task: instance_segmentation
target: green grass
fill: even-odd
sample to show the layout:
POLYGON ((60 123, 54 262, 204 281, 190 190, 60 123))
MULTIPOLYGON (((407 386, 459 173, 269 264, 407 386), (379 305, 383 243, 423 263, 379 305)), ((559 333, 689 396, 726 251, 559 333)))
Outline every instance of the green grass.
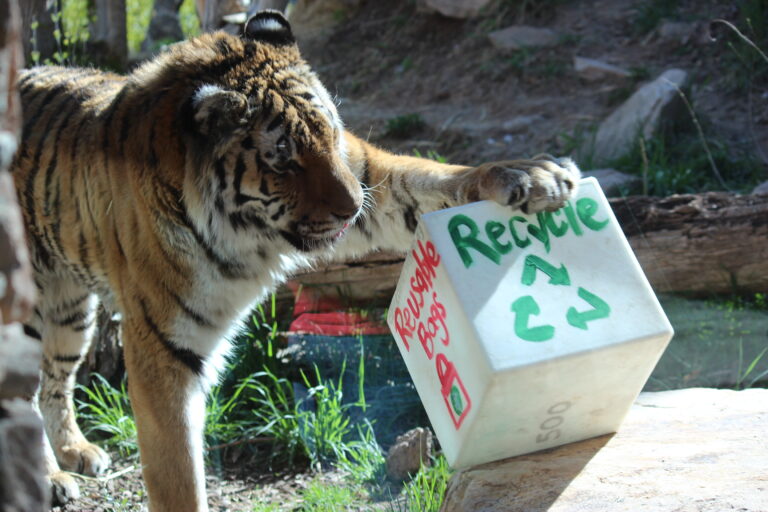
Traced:
POLYGON ((411 137, 421 131, 426 127, 426 124, 418 113, 411 113, 394 117, 388 120, 385 129, 385 136, 401 139, 411 137))
POLYGON ((107 445, 118 450, 122 456, 135 454, 138 450, 136 435, 136 427, 130 407, 125 381, 124 380, 119 388, 115 388, 100 375, 95 373, 90 387, 77 386, 84 395, 86 399, 77 401, 79 419, 83 425, 85 435, 95 433, 102 438, 107 445))
MULTIPOLYGON (((89 27, 93 14, 88 11, 88 0, 62 0, 61 23, 62 27, 62 43, 67 55, 67 59, 72 59, 72 62, 80 62, 79 56, 83 55, 83 46, 90 36, 89 27)), ((126 0, 126 12, 127 16, 126 27, 129 52, 135 53, 139 51, 149 25, 153 6, 153 0, 126 0)), ((179 20, 185 37, 191 37, 200 33, 200 24, 196 13, 194 0, 184 0, 179 11, 179 20)))
POLYGON ((752 44, 764 52, 768 49, 768 0, 742 0, 738 6, 738 17, 733 24, 749 42, 745 41, 735 31, 723 24, 716 24, 716 28, 719 34, 719 44, 725 45, 727 49, 722 60, 728 87, 732 90, 739 93, 751 93, 751 89, 757 86, 764 86, 768 80, 768 64, 758 50, 754 48, 752 44))
POLYGON ((413 151, 414 156, 421 158, 425 158, 430 159, 436 161, 440 163, 447 163, 447 158, 441 155, 437 151, 429 149, 426 154, 422 154, 418 149, 414 148, 413 151))
MULTIPOLYGON (((251 446, 247 441, 257 438, 270 438, 272 459, 282 464, 289 462, 301 472, 308 467, 320 472, 332 470, 341 475, 330 484, 323 482, 322 474, 300 494, 296 510, 306 511, 381 510, 389 496, 396 495, 390 502, 391 507, 407 506, 407 512, 438 510, 450 473, 443 458, 438 456, 433 467, 424 467, 401 487, 386 480, 384 453, 376 438, 373 424, 362 416, 353 422, 353 412, 370 410, 364 391, 365 357, 377 357, 361 349, 354 374, 357 400, 351 403, 342 403, 346 363, 341 364, 340 374, 325 377, 316 369, 310 375, 299 371, 298 376, 308 392, 305 398, 295 397, 291 367, 283 363, 277 347, 281 342, 274 297, 271 303, 254 311, 248 330, 238 340, 239 349, 227 375, 211 392, 207 405, 206 444, 216 449, 207 451, 209 463, 217 463, 227 443, 243 442, 238 449, 251 446), (251 365, 259 365, 263 370, 254 373, 251 365)), ((116 388, 97 375, 89 388, 80 388, 79 417, 86 431, 98 433, 107 445, 119 450, 122 455, 136 454, 136 432, 124 383, 116 388)), ((281 503, 257 502, 252 505, 255 512, 283 510, 281 503)), ((122 510, 120 501, 109 503, 113 510, 122 510)))
POLYGON ((696 133, 668 130, 662 132, 650 139, 637 143, 628 154, 613 161, 607 166, 642 177, 642 185, 638 189, 624 191, 628 193, 640 193, 657 196, 666 196, 682 193, 692 193, 727 189, 732 191, 747 192, 764 180, 764 167, 749 151, 735 147, 722 140, 712 137, 702 138, 696 133), (710 161, 707 151, 711 152, 712 160, 710 161), (718 177, 718 174, 723 178, 723 184, 718 177))
POLYGON ((644 35, 656 28, 662 19, 675 19, 678 13, 680 0, 640 0, 633 5, 633 15, 631 21, 631 31, 637 35, 644 35))
POLYGON ((703 136, 682 121, 673 126, 662 127, 658 133, 648 140, 639 138, 627 154, 599 166, 594 150, 594 142, 597 129, 595 125, 579 124, 570 131, 559 134, 560 146, 555 152, 572 155, 582 169, 612 168, 641 178, 638 185, 621 191, 625 195, 640 194, 664 197, 675 194, 694 193, 716 190, 725 190, 746 193, 765 180, 764 166, 750 149, 705 134, 713 129, 705 120, 703 124, 703 136))
POLYGON ((301 496, 303 503, 297 510, 303 512, 340 512, 350 510, 359 510, 361 497, 357 491, 352 487, 345 485, 325 485, 321 483, 312 483, 302 492, 301 496))
POLYGON ((452 472, 443 456, 438 456, 430 466, 423 465, 416 475, 405 484, 403 491, 407 512, 438 512, 442 504, 452 472))

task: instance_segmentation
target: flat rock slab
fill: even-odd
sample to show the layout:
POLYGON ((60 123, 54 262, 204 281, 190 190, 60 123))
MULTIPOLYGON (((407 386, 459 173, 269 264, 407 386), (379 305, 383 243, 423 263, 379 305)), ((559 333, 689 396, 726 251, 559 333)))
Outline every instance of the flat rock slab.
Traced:
POLYGON ((421 9, 429 11, 435 11, 447 17, 462 18, 468 18, 473 17, 479 14, 483 8, 489 4, 491 0, 419 0, 417 4, 421 9))
POLYGON ((557 45, 560 40, 560 35, 556 32, 550 29, 518 25, 491 32, 488 36, 492 44, 497 48, 504 50, 516 50, 529 47, 551 47, 557 45))
POLYGON ((460 471, 453 476, 441 512, 540 511, 597 511, 721 512, 727 510, 768 512, 768 389, 737 391, 694 388, 682 390, 640 394, 617 434, 574 443, 551 450, 512 458, 460 471))

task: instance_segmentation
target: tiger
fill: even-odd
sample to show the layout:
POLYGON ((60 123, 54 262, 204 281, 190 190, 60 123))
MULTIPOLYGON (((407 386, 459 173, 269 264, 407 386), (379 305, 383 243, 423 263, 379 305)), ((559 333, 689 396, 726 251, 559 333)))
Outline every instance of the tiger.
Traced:
POLYGON ((421 214, 485 199, 528 213, 560 209, 575 192, 581 172, 571 159, 546 156, 469 166, 449 164, 385 151, 345 130, 333 99, 301 55, 288 21, 276 10, 252 15, 238 36, 216 31, 174 44, 125 76, 92 69, 46 66, 25 69, 18 81, 24 118, 21 142, 11 167, 25 221, 39 300, 25 332, 42 343, 41 384, 34 400, 44 422, 47 472, 58 503, 78 498, 79 490, 69 471, 98 476, 111 464, 108 453, 85 439, 76 422, 73 395, 75 374, 89 348, 98 302, 121 315, 121 331, 130 400, 135 419, 143 475, 150 512, 206 512, 203 433, 206 396, 222 368, 241 319, 291 275, 324 262, 354 258, 376 250, 408 251, 421 214))

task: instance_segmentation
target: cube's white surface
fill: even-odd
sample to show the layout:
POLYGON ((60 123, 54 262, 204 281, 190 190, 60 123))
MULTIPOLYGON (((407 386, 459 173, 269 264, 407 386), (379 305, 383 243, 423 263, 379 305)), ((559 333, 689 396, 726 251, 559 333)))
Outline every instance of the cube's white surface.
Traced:
POLYGON ((461 468, 556 446, 616 431, 674 333, 594 177, 581 181, 578 195, 558 212, 526 215, 487 201, 423 215, 388 313, 388 322, 450 465, 461 468))

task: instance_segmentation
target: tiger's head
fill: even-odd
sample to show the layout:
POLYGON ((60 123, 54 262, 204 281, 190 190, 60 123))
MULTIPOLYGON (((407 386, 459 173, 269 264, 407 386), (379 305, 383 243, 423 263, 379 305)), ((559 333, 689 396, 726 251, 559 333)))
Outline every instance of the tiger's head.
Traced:
POLYGON ((274 11, 263 11, 248 20, 240 37, 218 32, 181 43, 169 51, 180 78, 188 82, 177 119, 186 153, 184 197, 194 211, 206 217, 210 228, 264 234, 273 240, 281 238, 300 251, 326 248, 339 239, 360 214, 363 203, 363 187, 348 165, 343 125, 329 94, 301 56, 288 23, 282 15, 274 11))

